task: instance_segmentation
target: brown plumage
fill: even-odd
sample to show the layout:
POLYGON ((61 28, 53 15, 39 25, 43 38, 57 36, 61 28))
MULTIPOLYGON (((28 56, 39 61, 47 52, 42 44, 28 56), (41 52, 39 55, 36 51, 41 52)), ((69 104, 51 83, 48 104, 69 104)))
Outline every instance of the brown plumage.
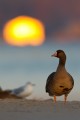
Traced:
POLYGON ((11 99, 20 99, 22 98, 15 96, 17 95, 12 95, 10 90, 0 90, 0 99, 8 99, 6 98, 11 99))
POLYGON ((74 81, 72 77, 66 70, 65 66, 66 60, 66 56, 63 50, 57 50, 52 56, 59 58, 59 64, 57 68, 56 72, 51 73, 48 77, 47 79, 46 86, 46 92, 48 92, 50 96, 54 96, 54 100, 56 103, 56 96, 59 96, 64 95, 64 100, 66 103, 67 97, 67 96, 70 92, 72 89, 74 85, 74 81))

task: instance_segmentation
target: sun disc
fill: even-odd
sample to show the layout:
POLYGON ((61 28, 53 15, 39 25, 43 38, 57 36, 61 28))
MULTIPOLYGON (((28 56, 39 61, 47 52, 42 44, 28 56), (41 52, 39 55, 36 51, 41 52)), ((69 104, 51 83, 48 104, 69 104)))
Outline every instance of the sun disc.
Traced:
POLYGON ((15 18, 14 18, 6 23, 4 26, 3 31, 3 37, 6 42, 11 45, 20 46, 32 45, 33 46, 41 45, 44 41, 45 39, 45 30, 44 26, 42 22, 34 18, 29 17, 25 16, 19 16, 15 18))

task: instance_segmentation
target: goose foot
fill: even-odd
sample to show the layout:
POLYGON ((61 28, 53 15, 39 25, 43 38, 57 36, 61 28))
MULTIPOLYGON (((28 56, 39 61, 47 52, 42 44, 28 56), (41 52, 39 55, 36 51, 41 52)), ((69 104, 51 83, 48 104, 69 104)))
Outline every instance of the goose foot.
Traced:
POLYGON ((53 98, 54 96, 54 103, 56 103, 56 96, 54 94, 53 98))

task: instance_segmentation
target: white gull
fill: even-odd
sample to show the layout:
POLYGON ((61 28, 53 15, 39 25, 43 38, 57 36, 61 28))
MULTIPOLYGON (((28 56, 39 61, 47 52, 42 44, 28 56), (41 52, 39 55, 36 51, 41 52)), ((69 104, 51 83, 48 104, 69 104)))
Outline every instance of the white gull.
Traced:
POLYGON ((33 91, 33 86, 35 86, 35 84, 30 83, 32 82, 27 82, 25 85, 15 89, 11 90, 11 94, 13 94, 19 97, 23 98, 27 97, 31 95, 33 91))

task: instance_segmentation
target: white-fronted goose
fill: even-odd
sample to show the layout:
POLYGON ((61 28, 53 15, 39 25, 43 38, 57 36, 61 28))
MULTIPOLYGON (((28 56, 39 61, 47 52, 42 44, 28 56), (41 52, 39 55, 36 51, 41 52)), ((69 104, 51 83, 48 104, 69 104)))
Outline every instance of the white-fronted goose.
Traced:
POLYGON ((52 56, 59 58, 59 64, 57 68, 56 72, 51 73, 48 77, 47 79, 46 86, 46 92, 48 92, 50 96, 53 96, 54 98, 54 102, 56 102, 56 96, 59 96, 64 95, 64 101, 66 102, 68 94, 69 94, 72 89, 74 85, 74 81, 72 76, 68 73, 65 67, 66 60, 66 56, 63 50, 57 50, 52 56))

